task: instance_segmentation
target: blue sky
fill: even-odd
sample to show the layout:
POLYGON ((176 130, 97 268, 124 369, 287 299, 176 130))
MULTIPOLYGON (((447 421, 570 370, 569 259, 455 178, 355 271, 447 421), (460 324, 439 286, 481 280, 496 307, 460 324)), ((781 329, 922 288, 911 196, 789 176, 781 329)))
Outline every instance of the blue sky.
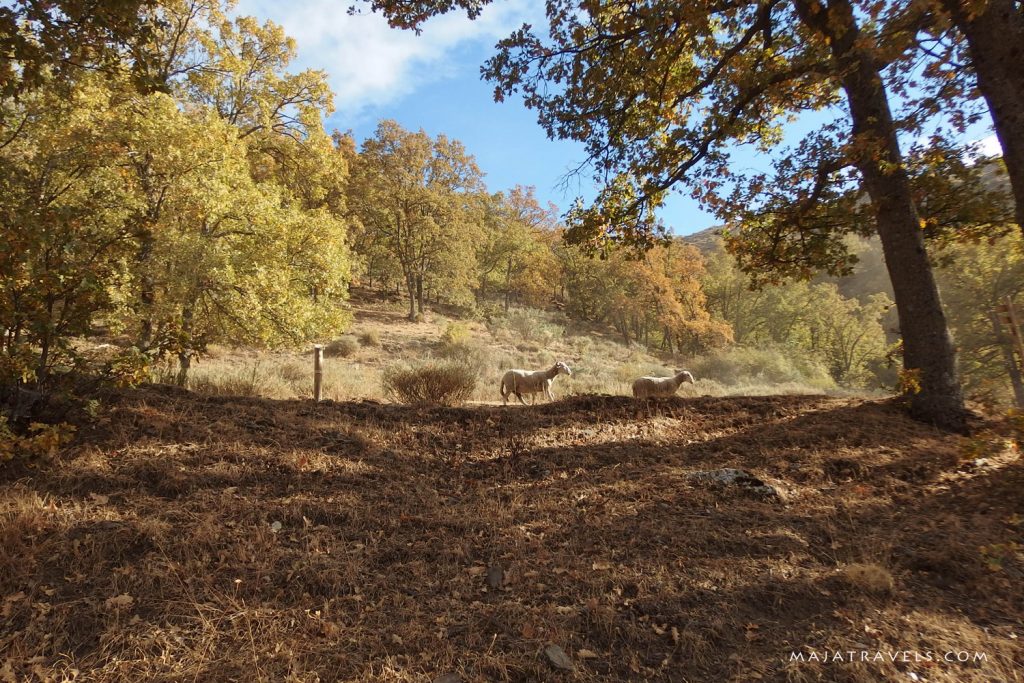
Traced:
MULTIPOLYGON (((518 184, 535 186, 539 200, 554 203, 563 213, 574 197, 592 198, 596 192, 589 175, 578 176, 565 187, 562 182, 567 172, 586 158, 578 143, 548 140, 533 114, 514 97, 500 104, 493 102, 493 86, 479 78, 480 65, 493 53, 494 43, 525 22, 543 25, 543 0, 506 0, 487 7, 475 22, 455 13, 429 20, 421 34, 390 29, 380 15, 347 15, 348 3, 337 0, 239 0, 236 12, 278 22, 296 40, 298 57, 292 68, 324 69, 334 92, 336 110, 327 122, 328 129, 351 130, 359 142, 372 135, 379 119, 392 118, 409 130, 422 128, 432 135, 443 133, 464 143, 486 175, 485 180, 491 191, 505 190, 518 184)), ((688 234, 714 225, 716 221, 688 197, 675 193, 661 214, 664 221, 676 234, 688 234)), ((827 119, 824 115, 814 113, 786 130, 790 142, 827 119)), ((733 154, 739 167, 761 167, 766 163, 747 148, 733 154)), ((987 139, 987 152, 995 153, 994 139, 987 139)), ((973 137, 984 137, 988 131, 978 127, 973 137)))

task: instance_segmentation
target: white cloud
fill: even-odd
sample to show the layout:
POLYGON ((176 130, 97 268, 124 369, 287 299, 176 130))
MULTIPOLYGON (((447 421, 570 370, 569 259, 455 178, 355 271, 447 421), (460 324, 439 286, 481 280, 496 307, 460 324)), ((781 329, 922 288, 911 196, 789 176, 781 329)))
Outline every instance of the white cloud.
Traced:
POLYGON ((349 3, 342 0, 307 0, 288 2, 277 0, 240 0, 236 13, 271 20, 283 26, 287 34, 297 41, 298 58, 293 67, 322 69, 328 73, 330 85, 335 94, 335 107, 338 113, 349 119, 357 118, 364 109, 394 102, 426 83, 435 82, 453 71, 456 50, 466 46, 480 44, 491 45, 524 22, 531 4, 529 0, 511 0, 488 6, 480 17, 473 21, 456 12, 427 21, 419 37, 413 32, 390 28, 383 16, 368 13, 352 16, 347 13, 349 3))
POLYGON ((974 148, 975 154, 988 157, 997 156, 1002 156, 1003 152, 996 135, 992 134, 984 138, 975 141, 971 143, 974 148))

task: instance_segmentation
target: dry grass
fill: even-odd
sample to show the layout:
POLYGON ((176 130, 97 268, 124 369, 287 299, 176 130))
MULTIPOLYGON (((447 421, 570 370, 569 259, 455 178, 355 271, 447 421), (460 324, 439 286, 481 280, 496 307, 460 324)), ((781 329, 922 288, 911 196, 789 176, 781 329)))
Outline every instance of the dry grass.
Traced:
MULTIPOLYGON (((479 403, 498 404, 501 375, 509 368, 542 369, 558 361, 568 361, 574 371, 573 377, 558 377, 553 388, 557 396, 597 394, 629 395, 632 380, 641 375, 673 375, 679 366, 695 368, 698 384, 681 388, 680 396, 819 394, 836 389, 813 368, 807 369, 777 351, 730 350, 707 358, 688 359, 657 355, 591 329, 570 332, 558 314, 529 310, 513 310, 510 315, 487 324, 433 314, 428 322, 409 323, 403 310, 377 302, 364 303, 355 309, 354 334, 341 337, 328 346, 324 382, 325 396, 334 400, 385 399, 384 372, 390 367, 413 366, 443 360, 469 366, 479 378, 470 400, 479 403)), ((312 361, 308 352, 255 352, 242 349, 214 349, 213 353, 197 362, 193 368, 188 388, 208 395, 255 395, 279 399, 305 398, 312 393, 312 361)), ((176 370, 172 368, 155 379, 169 382, 176 370)))
POLYGON ((620 397, 577 397, 538 407, 427 408, 392 405, 207 397, 158 387, 111 396, 102 423, 81 430, 78 446, 37 470, 5 470, 0 488, 0 680, 173 681, 427 681, 454 671, 466 681, 885 681, 1021 681, 1024 558, 1012 548, 1022 540, 1024 470, 1015 450, 990 455, 983 466, 961 460, 963 441, 909 421, 892 403, 813 397, 664 399, 641 404, 620 397), (782 491, 781 503, 700 486, 689 474, 717 467, 744 467, 782 491), (907 661, 839 662, 793 661, 791 652, 984 652, 985 662, 907 661), (572 657, 574 672, 556 673, 541 655, 552 642, 572 657), (878 584, 871 572, 894 579, 888 592, 856 588, 878 584), (1001 547, 998 567, 986 560, 1001 547))

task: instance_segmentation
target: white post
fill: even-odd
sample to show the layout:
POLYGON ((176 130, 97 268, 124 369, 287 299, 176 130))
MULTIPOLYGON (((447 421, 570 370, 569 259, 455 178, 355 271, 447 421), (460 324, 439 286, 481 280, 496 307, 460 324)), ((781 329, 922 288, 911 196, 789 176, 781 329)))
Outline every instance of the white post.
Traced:
POLYGON ((313 390, 315 403, 322 401, 322 384, 323 370, 322 366, 323 358, 323 345, 318 344, 314 346, 314 386, 313 390))

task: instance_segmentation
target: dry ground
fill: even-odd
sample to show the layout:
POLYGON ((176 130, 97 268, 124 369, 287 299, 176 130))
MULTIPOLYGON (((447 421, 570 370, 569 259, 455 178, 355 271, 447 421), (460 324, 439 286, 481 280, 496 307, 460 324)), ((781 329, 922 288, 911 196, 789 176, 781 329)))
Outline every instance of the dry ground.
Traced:
POLYGON ((1024 670, 1021 536, 1024 525, 1024 471, 1015 449, 991 447, 984 462, 964 459, 966 441, 907 420, 893 403, 807 396, 667 399, 644 404, 622 397, 576 397, 537 407, 414 408, 393 405, 204 397, 153 386, 108 398, 106 416, 55 462, 0 473, 0 681, 431 681, 450 672, 465 681, 1020 681, 1024 670), (705 486, 687 478, 693 470, 744 467, 782 490, 781 502, 705 486), (575 669, 557 672, 542 654, 550 643, 565 649, 575 669), (880 662, 791 661, 795 651, 812 660, 853 650, 880 662), (952 664, 941 659, 948 652, 981 653, 986 660, 952 664))

